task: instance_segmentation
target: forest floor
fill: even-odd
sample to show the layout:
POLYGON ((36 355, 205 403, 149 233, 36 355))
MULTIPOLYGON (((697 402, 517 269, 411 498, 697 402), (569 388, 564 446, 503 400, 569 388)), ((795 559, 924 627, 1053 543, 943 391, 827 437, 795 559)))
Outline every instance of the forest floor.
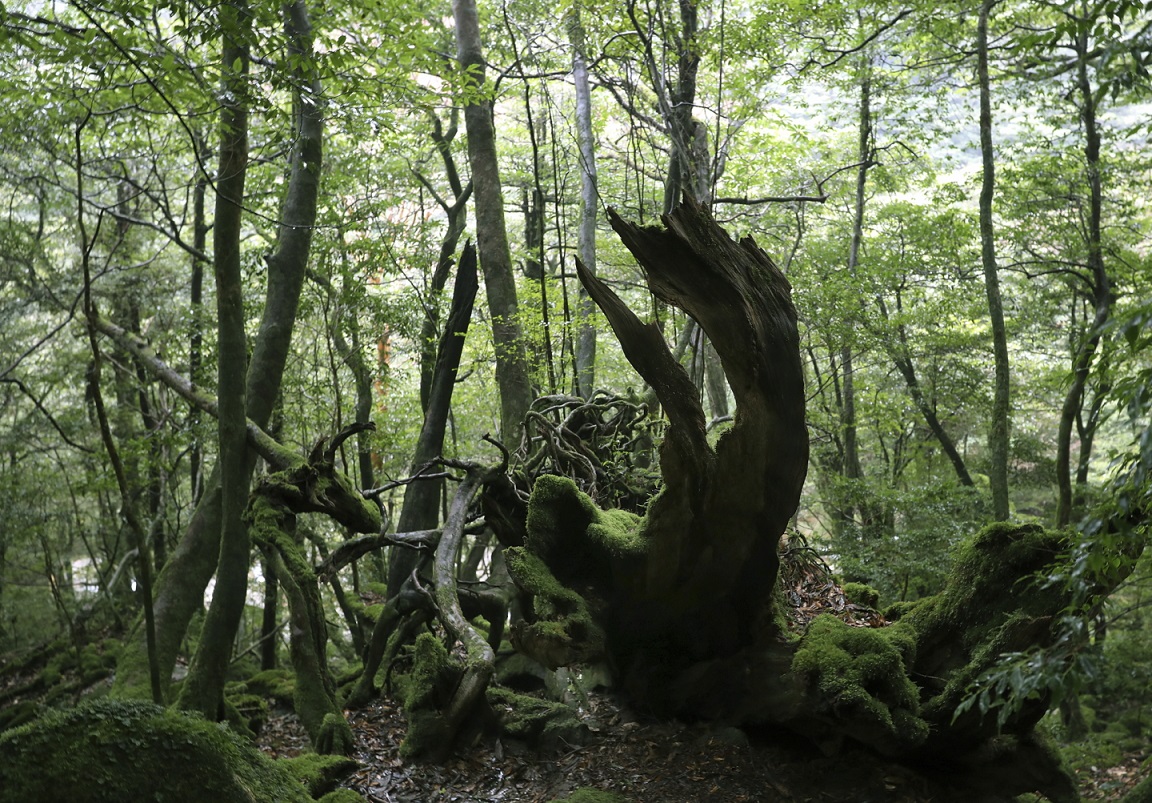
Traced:
MULTIPOLYGON (((438 764, 403 761, 398 750, 407 726, 403 711, 384 698, 348 715, 357 739, 356 757, 361 766, 343 783, 374 803, 549 803, 582 787, 610 791, 633 803, 737 803, 989 803, 1000 798, 979 797, 862 750, 845 750, 830 759, 812 750, 802 739, 747 735, 739 730, 646 719, 633 714, 608 692, 590 692, 585 717, 591 733, 587 743, 541 752, 509 740, 478 744, 438 764)), ((1077 778, 1084 800, 1117 801, 1148 772, 1146 751, 1129 754, 1116 766, 1087 767, 1077 778)), ((273 704, 259 738, 260 747, 271 757, 292 757, 308 750, 308 739, 294 712, 273 704)), ((0 710, 23 700, 32 704, 44 698, 46 689, 12 696, 11 691, 36 685, 34 672, 0 672, 0 710)), ((77 689, 74 699, 107 689, 108 679, 77 689)), ((57 681, 71 680, 69 672, 57 681)))
MULTIPOLYGON (((478 745, 439 764, 404 762, 398 752, 407 725, 402 711, 384 699, 349 715, 359 745, 354 756, 362 766, 343 783, 374 803, 442 803, 453 802, 548 803, 583 787, 609 791, 636 803, 921 803, 991 803, 1000 797, 982 797, 860 750, 847 750, 831 758, 820 755, 795 738, 749 738, 742 731, 636 718, 607 694, 592 695, 590 718, 599 724, 588 744, 544 752, 506 741, 478 745)), ((1143 755, 1132 755, 1119 767, 1093 769, 1078 778, 1084 800, 1115 801, 1140 780, 1143 755)), ((307 739, 291 712, 273 713, 261 735, 261 747, 272 756, 289 757, 307 748, 307 739)))

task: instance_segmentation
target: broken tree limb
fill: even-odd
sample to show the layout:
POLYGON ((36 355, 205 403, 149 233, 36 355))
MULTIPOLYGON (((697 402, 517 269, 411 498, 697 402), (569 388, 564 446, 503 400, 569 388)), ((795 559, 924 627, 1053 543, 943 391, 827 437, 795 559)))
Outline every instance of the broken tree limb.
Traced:
MULTIPOLYGON (((92 326, 130 354, 152 374, 192 406, 214 417, 218 417, 218 407, 216 398, 198 388, 188 379, 164 362, 147 341, 101 316, 93 316, 91 320, 92 326)), ((249 419, 247 423, 247 443, 275 469, 281 470, 304 463, 303 458, 280 444, 259 426, 249 419)))
POLYGON ((463 675, 444 713, 450 735, 454 733, 482 698, 494 671, 494 651, 487 641, 464 615, 461 608, 457 587, 456 566, 469 510, 489 471, 478 465, 468 465, 465 476, 453 497, 433 565, 435 582, 434 595, 441 622, 452 637, 461 643, 465 651, 463 675))

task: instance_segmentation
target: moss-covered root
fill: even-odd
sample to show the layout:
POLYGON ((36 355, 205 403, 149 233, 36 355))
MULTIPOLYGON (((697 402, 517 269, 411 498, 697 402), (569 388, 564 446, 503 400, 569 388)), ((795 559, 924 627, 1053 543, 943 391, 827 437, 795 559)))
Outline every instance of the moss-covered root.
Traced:
POLYGON ((294 706, 317 752, 347 754, 353 750, 354 738, 351 729, 344 718, 338 701, 334 682, 329 672, 326 658, 327 632, 315 574, 300 550, 284 530, 286 513, 270 496, 253 495, 247 512, 253 539, 273 563, 288 601, 291 624, 290 654, 296 675, 294 706))
POLYGON ((506 688, 491 686, 486 691, 487 699, 495 713, 502 735, 526 742, 534 747, 549 749, 567 745, 584 744, 588 736, 588 729, 578 718, 574 710, 565 704, 515 692, 506 688))
POLYGON ((452 661, 442 642, 430 633, 423 633, 415 641, 413 672, 403 680, 403 702, 408 721, 408 729, 399 750, 404 758, 428 758, 434 761, 443 759, 451 748, 452 736, 451 729, 442 711, 450 699, 463 673, 459 665, 452 661))
POLYGON ((910 628, 897 623, 886 628, 853 627, 826 613, 812 622, 793 659, 792 672, 806 687, 806 701, 796 726, 828 750, 833 752, 839 745, 839 739, 846 735, 889 755, 900 754, 923 742, 928 734, 928 724, 920 717, 917 687, 910 680, 906 668, 914 654, 915 634, 910 628))
POLYGON ((102 700, 50 713, 33 722, 0 735, 0 803, 90 803, 147 800, 189 800, 189 782, 195 779, 195 798, 220 803, 306 803, 312 799, 294 776, 229 730, 190 714, 165 710, 148 702, 102 700))

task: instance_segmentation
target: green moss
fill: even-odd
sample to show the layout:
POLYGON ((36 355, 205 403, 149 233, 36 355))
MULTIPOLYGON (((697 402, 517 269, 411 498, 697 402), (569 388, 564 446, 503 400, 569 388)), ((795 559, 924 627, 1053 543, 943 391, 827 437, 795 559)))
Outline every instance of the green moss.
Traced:
POLYGON ((542 559, 526 548, 510 548, 505 551, 506 566, 518 585, 533 596, 533 623, 517 622, 512 631, 514 645, 544 665, 552 669, 598 656, 602 653, 604 645, 604 632, 595 622, 586 600, 579 594, 563 585, 552 573, 542 559))
POLYGON ((0 732, 8 729, 17 727, 33 720, 40 714, 41 706, 37 700, 22 700, 14 704, 0 709, 0 732))
POLYGON ((337 789, 319 798, 319 803, 366 803, 366 799, 358 793, 349 789, 337 789))
POLYGON ((644 518, 622 509, 601 510, 596 509, 593 521, 588 527, 587 534, 590 540, 614 557, 623 558, 643 555, 646 543, 642 533, 644 518))
POLYGON ((486 696, 498 719, 502 733, 506 736, 528 742, 535 746, 550 748, 565 744, 580 744, 588 732, 570 707, 564 704, 517 692, 498 686, 490 686, 486 691, 486 696))
POLYGON ((928 736, 928 726, 919 716, 918 690, 908 677, 906 666, 914 656, 916 640, 914 632, 900 624, 882 628, 853 627, 826 613, 813 620, 793 659, 791 672, 807 684, 814 714, 837 729, 884 752, 895 752, 918 744, 928 736))
POLYGON ((23 803, 27 801, 79 803, 134 800, 179 801, 188 799, 190 778, 195 780, 197 798, 222 803, 261 801, 309 801, 307 793, 289 774, 226 728, 197 717, 138 701, 95 700, 74 708, 52 712, 31 723, 0 735, 0 803, 23 803))
POLYGON ((230 686, 229 690, 238 693, 248 693, 273 698, 279 703, 289 706, 293 705, 296 683, 295 675, 292 671, 285 669, 274 669, 263 671, 234 686, 230 686))
POLYGON ((977 679, 984 675, 1003 653, 1020 649, 1022 644, 1036 644, 1044 638, 1052 614, 1063 609, 1067 601, 1059 585, 1043 589, 1032 579, 1054 561, 1065 545, 1064 538, 1037 525, 998 523, 988 526, 958 548, 955 563, 944 588, 938 595, 921 600, 900 619, 917 630, 921 654, 935 656, 933 663, 917 668, 930 677, 947 678, 946 686, 923 704, 923 715, 935 722, 951 722, 955 709, 977 679))
POLYGON ((585 787, 574 790, 568 797, 554 799, 551 803, 627 803, 627 798, 612 792, 585 787))
POLYGON ((236 693, 226 692, 226 702, 229 708, 230 720, 233 714, 245 730, 255 734, 259 734, 267 720, 268 708, 265 696, 251 693, 236 693))
POLYGON ((534 484, 528 507, 527 522, 527 548, 560 573, 560 580, 580 578, 610 587, 615 563, 635 559, 643 554, 647 544, 642 534, 644 518, 623 510, 599 510, 588 495, 580 491, 572 480, 554 475, 542 475, 534 484))
POLYGON ((920 601, 897 601, 886 607, 882 613, 886 620, 890 622, 894 622, 899 620, 918 605, 920 601))
POLYGON ((461 670, 451 659, 442 642, 430 633, 422 633, 415 641, 413 671, 401 680, 401 694, 409 726, 400 748, 401 755, 406 758, 437 754, 441 750, 448 735, 447 725, 440 710, 449 701, 461 675, 461 670))
POLYGON ((343 756, 309 753, 293 758, 281 760, 277 763, 306 788, 311 796, 319 797, 335 790, 339 782, 359 767, 359 762, 343 756))
POLYGON ((848 582, 843 584, 843 592, 848 601, 855 604, 874 609, 878 609, 879 601, 879 592, 874 588, 862 583, 852 582, 848 582))

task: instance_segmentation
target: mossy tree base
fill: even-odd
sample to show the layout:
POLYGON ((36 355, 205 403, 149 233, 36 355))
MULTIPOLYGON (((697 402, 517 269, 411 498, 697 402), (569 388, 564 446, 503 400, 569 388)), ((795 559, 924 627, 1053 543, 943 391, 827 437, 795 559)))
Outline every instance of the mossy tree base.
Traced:
POLYGON ((865 744, 888 756, 995 784, 1002 795, 1039 790, 1055 801, 1076 800, 1075 789, 1049 749, 1031 734, 1048 701, 1023 706, 998 730, 995 712, 969 711, 953 723, 953 712, 967 690, 1006 651, 1026 649, 1053 639, 1052 622, 1068 601, 1059 594, 1016 583, 1055 560, 1062 539, 1039 528, 996 525, 980 533, 961 553, 945 591, 916 605, 895 626, 859 629, 830 618, 818 618, 800 638, 788 633, 776 589, 779 539, 796 508, 807 465, 807 442, 796 318, 787 281, 751 239, 735 244, 702 207, 688 199, 663 219, 666 229, 634 227, 612 214, 612 224, 643 266, 653 294, 688 311, 706 332, 719 354, 738 406, 733 426, 712 449, 704 435, 704 418, 695 389, 654 326, 642 324, 607 287, 583 270, 580 278, 617 333, 626 356, 659 396, 670 425, 660 453, 664 487, 642 519, 599 510, 566 478, 540 477, 529 500, 523 549, 508 549, 508 569, 531 602, 514 634, 516 646, 549 666, 605 658, 635 703, 661 713, 753 726, 783 727, 805 735, 831 754, 846 740, 865 744))

